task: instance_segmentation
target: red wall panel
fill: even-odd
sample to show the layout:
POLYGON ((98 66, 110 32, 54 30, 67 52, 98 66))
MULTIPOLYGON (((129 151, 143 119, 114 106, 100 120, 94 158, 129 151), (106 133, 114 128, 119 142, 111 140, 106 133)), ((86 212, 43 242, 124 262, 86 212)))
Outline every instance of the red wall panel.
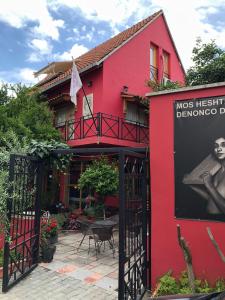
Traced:
POLYGON ((152 284, 154 285, 157 279, 169 270, 173 270, 175 276, 185 269, 185 264, 182 252, 178 244, 177 233, 177 223, 181 226, 182 234, 189 245, 192 254, 194 271, 197 276, 201 278, 206 278, 212 283, 220 277, 225 277, 225 265, 221 260, 207 234, 206 227, 210 227, 215 238, 220 246, 221 250, 225 253, 225 223, 212 221, 201 221, 178 219, 175 218, 175 199, 174 166, 174 127, 173 104, 175 100, 181 100, 207 97, 214 96, 225 95, 225 87, 217 87, 213 88, 192 90, 155 96, 150 96, 150 160, 151 180, 152 232, 152 284))

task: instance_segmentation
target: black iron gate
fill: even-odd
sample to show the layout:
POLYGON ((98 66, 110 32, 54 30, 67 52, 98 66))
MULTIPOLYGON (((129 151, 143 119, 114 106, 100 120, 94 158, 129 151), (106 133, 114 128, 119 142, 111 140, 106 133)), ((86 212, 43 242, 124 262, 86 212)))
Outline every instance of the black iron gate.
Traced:
POLYGON ((142 154, 132 152, 126 151, 121 151, 119 158, 120 162, 120 196, 119 235, 119 300, 123 300, 127 299, 134 300, 142 298, 147 288, 148 267, 147 246, 148 243, 147 238, 148 225, 147 218, 147 184, 146 157, 142 154))
POLYGON ((28 156, 15 155, 11 155, 10 159, 9 174, 9 197, 7 203, 7 213, 9 222, 8 231, 5 238, 4 253, 3 280, 2 291, 5 292, 11 287, 24 277, 36 267, 38 262, 39 246, 40 218, 41 176, 40 177, 41 166, 40 162, 28 156))

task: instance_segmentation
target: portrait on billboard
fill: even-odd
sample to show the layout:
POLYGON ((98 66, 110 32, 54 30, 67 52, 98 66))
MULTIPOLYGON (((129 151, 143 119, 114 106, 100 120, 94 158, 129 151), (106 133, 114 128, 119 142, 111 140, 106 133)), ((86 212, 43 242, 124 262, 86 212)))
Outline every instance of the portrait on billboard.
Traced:
POLYGON ((221 221, 225 222, 225 96, 220 97, 214 97, 201 99, 179 100, 175 101, 174 106, 174 152, 175 174, 175 217, 180 218, 221 221))

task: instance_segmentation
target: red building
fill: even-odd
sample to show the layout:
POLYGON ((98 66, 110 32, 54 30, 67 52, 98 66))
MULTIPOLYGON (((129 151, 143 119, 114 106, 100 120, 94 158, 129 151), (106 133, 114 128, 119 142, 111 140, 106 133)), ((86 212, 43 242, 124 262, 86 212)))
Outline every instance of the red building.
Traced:
MULTIPOLYGON (((193 268, 196 276, 202 279, 207 279, 213 284, 217 279, 225 277, 225 265, 213 244, 207 232, 207 227, 211 229, 213 235, 223 254, 225 253, 225 201, 223 195, 224 185, 222 181, 224 177, 223 166, 215 158, 215 153, 223 151, 220 144, 217 152, 218 144, 224 138, 225 132, 224 128, 225 96, 225 83, 211 84, 149 94, 150 104, 150 161, 151 183, 151 243, 152 247, 151 252, 152 281, 153 285, 159 277, 171 270, 174 276, 178 276, 186 267, 182 251, 178 242, 177 225, 180 225, 182 235, 188 244, 192 257, 193 268), (214 186, 213 194, 203 180, 203 174, 211 177, 214 186), (207 192, 208 198, 199 190, 207 192), (220 194, 219 201, 214 196, 220 194), (220 178, 220 184, 218 184, 218 174, 220 178), (214 151, 214 155, 208 155, 214 151)), ((221 153, 218 160, 222 160, 221 153)))
MULTIPOLYGON (((50 106, 55 113, 55 124, 61 131, 64 138, 71 147, 91 147, 96 146, 101 147, 116 146, 139 147, 148 147, 148 119, 145 106, 141 104, 140 100, 149 90, 145 82, 151 79, 159 82, 170 80, 184 82, 184 71, 163 13, 159 11, 82 55, 75 60, 95 121, 92 119, 82 90, 78 91, 77 107, 71 102, 69 94, 72 62, 54 62, 37 72, 35 75, 48 74, 38 85, 46 96, 50 106), (100 129, 97 133, 95 125, 100 129)), ((61 194, 60 199, 68 202, 69 194, 69 187, 76 185, 77 178, 70 179, 65 176, 61 185, 61 194)), ((79 166, 74 166, 73 170, 78 171, 79 166)))

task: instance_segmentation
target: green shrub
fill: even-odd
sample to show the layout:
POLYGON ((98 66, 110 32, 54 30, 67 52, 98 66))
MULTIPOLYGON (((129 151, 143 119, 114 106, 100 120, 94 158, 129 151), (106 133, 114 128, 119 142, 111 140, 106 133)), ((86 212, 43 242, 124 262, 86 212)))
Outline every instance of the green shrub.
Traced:
MULTIPOLYGON (((189 286, 188 276, 186 271, 183 271, 178 279, 176 279, 171 275, 171 271, 162 276, 159 280, 159 288, 157 292, 157 296, 169 295, 178 294, 191 294, 192 292, 190 287, 189 286)), ((210 286, 210 285, 207 280, 203 280, 197 279, 195 281, 196 293, 200 293, 202 294, 207 293, 224 291, 225 289, 225 279, 222 278, 217 280, 215 286, 210 286)))
POLYGON ((218 279, 215 286, 215 291, 220 292, 225 290, 225 278, 220 278, 222 279, 218 279))
POLYGON ((160 286, 157 295, 167 295, 178 294, 179 292, 179 287, 177 283, 175 278, 170 275, 170 272, 167 273, 159 279, 159 282, 160 286))

